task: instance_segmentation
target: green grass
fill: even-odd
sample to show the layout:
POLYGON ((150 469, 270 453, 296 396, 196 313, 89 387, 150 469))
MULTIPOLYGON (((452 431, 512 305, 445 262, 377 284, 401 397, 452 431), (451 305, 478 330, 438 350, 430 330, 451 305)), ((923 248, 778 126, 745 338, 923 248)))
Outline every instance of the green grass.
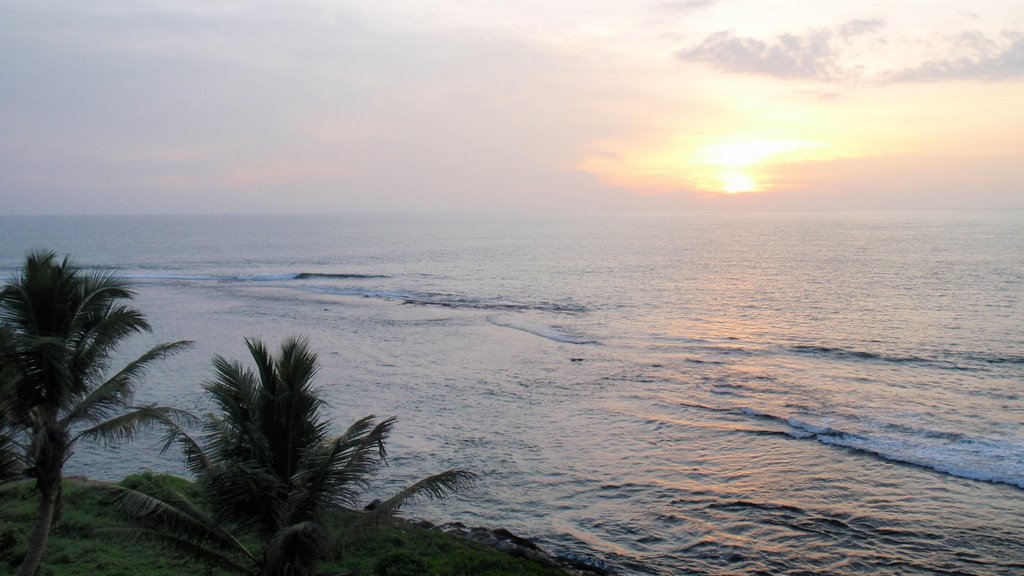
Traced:
POLYGON ((340 573, 351 572, 362 575, 387 576, 418 576, 426 574, 441 576, 534 576, 561 574, 532 563, 496 552, 486 547, 435 531, 426 530, 403 523, 394 526, 372 529, 356 535, 348 535, 339 540, 338 561, 324 562, 320 569, 328 573, 340 573))
MULTIPOLYGON (((86 485, 69 481, 64 484, 64 506, 61 520, 53 526, 39 576, 205 576, 203 568, 190 561, 158 555, 148 547, 104 530, 121 524, 108 507, 103 504, 101 495, 86 485)), ((0 574, 10 574, 16 570, 25 552, 25 543, 34 523, 38 500, 31 482, 0 486, 0 574)))
MULTIPOLYGON (((323 574, 353 574, 359 576, 551 576, 562 574, 524 560, 510 557, 482 546, 434 531, 425 530, 403 522, 392 525, 355 531, 346 529, 352 517, 338 516, 329 526, 336 540, 334 557, 323 560, 317 568, 323 574)), ((53 527, 39 576, 220 576, 220 572, 211 572, 195 561, 167 555, 150 545, 135 541, 111 528, 125 525, 103 501, 103 495, 86 483, 66 481, 64 485, 64 506, 62 519, 53 527)), ((25 551, 25 542, 35 519, 37 499, 31 483, 0 485, 0 574, 14 573, 25 551)), ((145 473, 127 477, 121 484, 159 497, 172 489, 194 498, 198 495, 196 487, 187 481, 173 476, 145 473)))

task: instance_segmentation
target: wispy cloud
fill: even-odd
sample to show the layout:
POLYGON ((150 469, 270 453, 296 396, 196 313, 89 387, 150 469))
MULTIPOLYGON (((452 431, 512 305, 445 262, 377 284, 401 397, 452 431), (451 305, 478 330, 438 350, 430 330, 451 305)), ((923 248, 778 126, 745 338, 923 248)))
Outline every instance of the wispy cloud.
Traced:
POLYGON ((848 38, 875 32, 879 30, 885 26, 885 21, 878 19, 857 19, 848 22, 842 25, 838 29, 838 35, 844 38, 848 38))
POLYGON ((1024 79, 1024 32, 1006 32, 1002 34, 1002 42, 998 42, 979 32, 966 32, 957 39, 957 48, 961 55, 953 58, 928 60, 916 66, 904 68, 883 75, 884 80, 892 82, 931 82, 947 80, 976 80, 995 81, 1024 79))
POLYGON ((937 49, 950 56, 933 58, 908 66, 876 66, 872 72, 851 63, 855 58, 856 42, 859 38, 877 35, 886 23, 877 19, 853 20, 832 28, 818 28, 799 34, 781 34, 769 40, 740 36, 730 31, 721 31, 708 36, 700 44, 678 51, 676 55, 680 60, 708 63, 720 71, 769 76, 783 79, 810 80, 821 82, 868 81, 883 83, 911 83, 953 80, 1003 81, 1024 79, 1024 32, 1007 31, 994 38, 975 30, 946 38, 937 49))
POLYGON ((739 36, 729 31, 721 31, 711 35, 698 45, 678 51, 676 57, 689 61, 707 62, 721 70, 729 72, 756 74, 792 79, 809 79, 825 81, 834 81, 847 78, 853 73, 842 64, 842 49, 851 38, 875 32, 885 25, 882 20, 854 20, 834 28, 822 28, 811 30, 803 34, 782 34, 768 41, 755 38, 739 36))
POLYGON ((689 10, 711 6, 717 2, 717 0, 679 0, 681 1, 666 2, 661 5, 661 8, 673 11, 682 11, 689 10))

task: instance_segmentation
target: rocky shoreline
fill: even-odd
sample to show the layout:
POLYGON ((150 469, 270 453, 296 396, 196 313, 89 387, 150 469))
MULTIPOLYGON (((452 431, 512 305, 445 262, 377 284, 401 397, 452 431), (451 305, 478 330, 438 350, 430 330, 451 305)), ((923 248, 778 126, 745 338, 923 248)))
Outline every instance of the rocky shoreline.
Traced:
POLYGON ((468 527, 460 522, 450 522, 438 525, 426 520, 412 520, 411 523, 421 528, 438 531, 482 545, 511 556, 523 558, 537 563, 549 568, 557 569, 574 576, 613 576, 617 574, 602 558, 568 551, 553 554, 543 549, 531 540, 518 536, 503 528, 468 527))

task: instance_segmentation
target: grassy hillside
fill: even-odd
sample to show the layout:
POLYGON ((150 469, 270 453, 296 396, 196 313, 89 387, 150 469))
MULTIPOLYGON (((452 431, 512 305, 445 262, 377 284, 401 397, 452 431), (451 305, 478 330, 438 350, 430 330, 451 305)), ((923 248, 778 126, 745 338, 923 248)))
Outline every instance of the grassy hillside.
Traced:
MULTIPOLYGON (((339 516, 330 524, 336 543, 332 557, 319 564, 321 574, 351 574, 357 576, 458 576, 467 575, 553 576, 560 573, 439 532, 426 530, 404 523, 353 532, 345 528, 347 519, 339 516)), ((125 525, 104 502, 104 497, 90 482, 70 480, 64 483, 65 502, 62 519, 54 527, 39 576, 220 576, 221 572, 209 570, 199 562, 167 555, 149 543, 134 541, 130 532, 116 529, 125 525)), ((37 499, 30 483, 0 485, 0 574, 13 573, 24 553, 25 541, 33 523, 37 499)), ((195 490, 186 480, 163 475, 144 474, 127 477, 122 483, 135 489, 155 495, 170 488, 188 493, 195 490)))

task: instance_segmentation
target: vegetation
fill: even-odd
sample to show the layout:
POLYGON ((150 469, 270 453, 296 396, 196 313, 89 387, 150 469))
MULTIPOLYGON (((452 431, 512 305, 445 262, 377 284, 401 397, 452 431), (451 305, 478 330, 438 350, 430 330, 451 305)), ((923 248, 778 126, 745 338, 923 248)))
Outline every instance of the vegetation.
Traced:
POLYGON ((360 418, 339 436, 331 436, 321 413, 324 404, 312 382, 320 367, 305 338, 288 338, 275 356, 259 340, 247 340, 254 369, 215 356, 215 378, 204 385, 218 411, 201 420, 176 408, 131 405, 133 394, 150 364, 189 345, 183 341, 158 345, 107 377, 111 357, 127 336, 151 330, 141 312, 125 303, 134 297, 124 280, 109 274, 87 274, 50 251, 29 253, 23 270, 0 289, 0 485, 0 550, 0 569, 18 566, 17 576, 48 574, 242 574, 252 576, 315 576, 318 568, 384 576, 420 574, 551 574, 540 567, 437 533, 417 529, 393 518, 404 503, 419 498, 442 498, 474 481, 474 475, 456 468, 423 479, 367 511, 357 509, 356 501, 386 458, 386 444, 395 419, 360 418), (133 475, 116 486, 85 481, 66 483, 62 468, 80 439, 123 442, 155 424, 165 429, 164 450, 179 442, 197 482, 154 474, 133 475), (108 535, 120 523, 123 537, 112 547, 108 535), (151 554, 153 542, 174 558, 151 554), (202 436, 193 437, 189 430, 202 421, 202 436), (49 564, 39 569, 45 553, 49 564), (34 482, 13 483, 19 477, 34 482))
POLYGON ((62 507, 61 487, 64 465, 78 439, 87 438, 112 442, 130 439, 140 428, 161 420, 172 420, 179 414, 174 410, 152 406, 137 408, 129 403, 149 364, 185 347, 187 342, 166 343, 154 347, 110 377, 106 376, 111 355, 125 338, 151 329, 140 311, 123 303, 134 296, 124 281, 109 274, 84 274, 67 258, 60 262, 53 252, 35 252, 28 255, 23 270, 0 291, 0 320, 3 324, 0 346, 0 371, 4 396, 2 437, 5 473, 24 465, 24 474, 33 479, 40 496, 35 525, 17 576, 32 576, 37 572, 53 521, 60 518, 62 507), (12 447, 21 437, 25 451, 12 462, 12 447))
MULTIPOLYGON (((345 515, 339 515, 326 523, 336 549, 318 566, 321 574, 371 576, 554 576, 558 573, 521 559, 512 557, 438 532, 425 530, 398 521, 375 529, 353 532, 345 515)), ((108 504, 105 494, 88 483, 65 481, 64 490, 66 509, 62 519, 55 524, 39 576, 227 576, 220 570, 208 571, 200 561, 154 554, 150 543, 127 540, 110 528, 123 521, 108 504)), ((0 487, 0 574, 8 573, 16 568, 25 552, 25 539, 33 524, 38 497, 31 484, 19 483, 0 487)), ((160 474, 144 473, 130 476, 119 484, 147 493, 166 495, 174 490, 198 499, 200 492, 198 485, 179 478, 160 474)))
POLYGON ((356 500, 386 457, 385 444, 395 420, 374 421, 373 415, 360 419, 339 436, 329 437, 329 425, 320 415, 323 403, 312 381, 320 365, 304 339, 286 339, 276 357, 259 340, 246 340, 256 370, 220 357, 213 359, 217 377, 204 385, 219 412, 204 419, 206 442, 200 443, 181 428, 172 430, 172 436, 183 443, 188 464, 198 476, 203 503, 175 491, 163 498, 122 487, 116 491, 115 505, 139 527, 134 535, 152 540, 172 552, 192 556, 228 572, 268 576, 303 576, 315 574, 318 561, 328 555, 334 545, 326 524, 329 514, 348 510, 354 522, 389 518, 408 500, 419 497, 440 498, 472 481, 471 473, 454 469, 423 479, 367 512, 355 515, 356 500))

